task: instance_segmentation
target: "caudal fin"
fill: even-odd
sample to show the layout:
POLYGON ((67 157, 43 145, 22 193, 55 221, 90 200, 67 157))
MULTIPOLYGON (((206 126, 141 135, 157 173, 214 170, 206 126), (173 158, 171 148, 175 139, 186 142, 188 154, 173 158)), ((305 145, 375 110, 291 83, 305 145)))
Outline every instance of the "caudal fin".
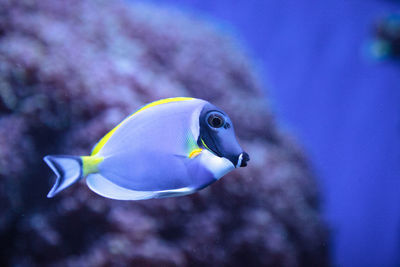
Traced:
POLYGON ((47 164, 54 172, 57 176, 56 181, 52 188, 46 197, 51 198, 61 191, 66 188, 78 181, 82 176, 82 161, 80 157, 70 156, 51 156, 49 155, 44 157, 44 160, 47 164))

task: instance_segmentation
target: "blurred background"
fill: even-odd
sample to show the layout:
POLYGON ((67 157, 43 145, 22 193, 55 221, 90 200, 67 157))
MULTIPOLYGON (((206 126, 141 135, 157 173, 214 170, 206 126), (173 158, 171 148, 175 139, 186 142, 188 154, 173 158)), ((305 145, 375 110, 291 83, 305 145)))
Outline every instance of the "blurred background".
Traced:
POLYGON ((254 1, 160 0, 152 2, 175 5, 195 11, 223 22, 240 36, 256 61, 268 92, 268 99, 280 123, 294 135, 306 149, 322 189, 323 211, 332 231, 332 257, 335 266, 400 266, 400 260, 400 185, 400 138, 400 68, 399 53, 400 27, 400 1, 307 1, 254 1), (393 47, 388 44, 387 39, 392 40, 393 47))
POLYGON ((50 1, 0 0, 0 265, 5 266, 352 266, 400 266, 400 138, 400 2, 385 0, 324 1, 164 0, 124 1, 74 0, 67 3, 50 1), (40 159, 47 154, 87 155, 93 145, 119 121, 145 103, 162 97, 189 96, 206 99, 226 110, 235 123, 239 139, 252 158, 249 167, 233 172, 211 187, 188 197, 132 202, 114 201, 102 198, 89 191, 82 182, 52 200, 44 198, 52 183, 51 173, 40 159))

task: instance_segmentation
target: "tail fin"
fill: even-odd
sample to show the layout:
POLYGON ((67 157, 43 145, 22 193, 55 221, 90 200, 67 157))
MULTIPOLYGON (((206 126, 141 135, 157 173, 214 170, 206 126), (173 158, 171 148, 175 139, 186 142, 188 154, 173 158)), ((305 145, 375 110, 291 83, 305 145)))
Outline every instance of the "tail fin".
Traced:
POLYGON ((82 169, 82 161, 80 157, 72 156, 51 156, 49 155, 44 157, 44 160, 47 164, 54 172, 58 176, 55 183, 50 191, 47 196, 48 198, 52 198, 58 193, 76 182, 83 176, 82 169))

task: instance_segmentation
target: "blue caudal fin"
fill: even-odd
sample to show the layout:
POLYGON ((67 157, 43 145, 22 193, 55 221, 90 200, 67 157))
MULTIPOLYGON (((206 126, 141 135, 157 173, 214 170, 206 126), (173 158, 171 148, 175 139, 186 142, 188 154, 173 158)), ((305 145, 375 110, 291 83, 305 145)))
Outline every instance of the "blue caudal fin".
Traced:
POLYGON ((66 188, 70 186, 79 180, 82 176, 82 161, 80 157, 70 156, 48 156, 50 155, 44 157, 44 160, 57 176, 56 182, 55 183, 50 191, 47 196, 48 198, 52 198, 61 191, 66 188))

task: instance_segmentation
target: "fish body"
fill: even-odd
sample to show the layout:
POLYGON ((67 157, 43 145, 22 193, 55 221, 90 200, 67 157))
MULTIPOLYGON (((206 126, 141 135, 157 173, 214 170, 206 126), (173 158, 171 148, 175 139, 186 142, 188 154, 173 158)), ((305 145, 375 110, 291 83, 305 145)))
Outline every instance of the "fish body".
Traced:
POLYGON ((245 166, 249 157, 240 147, 235 136, 232 123, 227 115, 222 111, 208 102, 200 99, 179 97, 164 99, 146 105, 124 120, 100 140, 93 149, 91 155, 79 157, 69 156, 47 156, 43 158, 58 176, 55 184, 47 196, 52 197, 59 192, 84 177, 89 188, 98 194, 108 198, 124 200, 133 200, 176 196, 189 194, 197 191, 211 184, 236 167, 245 166))

